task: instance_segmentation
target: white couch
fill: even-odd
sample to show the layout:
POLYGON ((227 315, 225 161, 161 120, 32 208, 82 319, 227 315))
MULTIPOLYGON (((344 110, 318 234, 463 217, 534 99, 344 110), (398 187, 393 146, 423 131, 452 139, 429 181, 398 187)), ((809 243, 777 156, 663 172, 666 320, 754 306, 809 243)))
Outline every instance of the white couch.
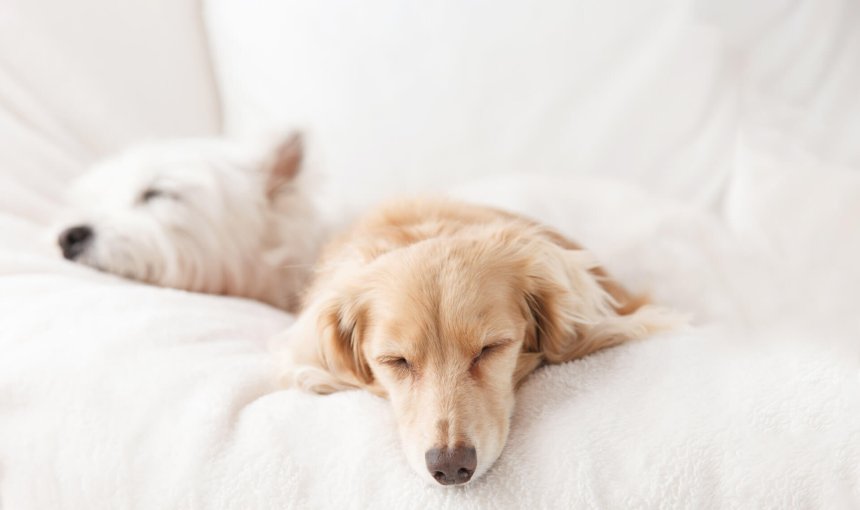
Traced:
POLYGON ((852 508, 860 507, 860 172, 860 31, 860 10, 849 0, 692 1, 576 0, 443 2, 227 0, 138 2, 7 0, 0 16, 0 509, 233 508, 852 508), (623 281, 693 315, 695 327, 536 372, 521 389, 509 445, 487 476, 462 489, 425 486, 403 460, 386 402, 360 391, 321 397, 278 388, 265 340, 292 322, 289 315, 254 302, 147 287, 66 263, 56 253, 49 231, 66 184, 93 160, 143 138, 213 135, 252 137, 298 126, 310 133, 310 166, 334 214, 344 217, 392 193, 439 192, 507 207, 545 220, 592 248, 623 281))

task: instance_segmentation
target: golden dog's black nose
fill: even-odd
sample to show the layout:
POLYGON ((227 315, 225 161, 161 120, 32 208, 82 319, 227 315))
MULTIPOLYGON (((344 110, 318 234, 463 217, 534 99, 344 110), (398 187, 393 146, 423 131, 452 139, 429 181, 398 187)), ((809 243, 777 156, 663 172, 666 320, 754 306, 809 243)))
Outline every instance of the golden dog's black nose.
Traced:
POLYGON ((453 485, 466 483, 471 479, 477 464, 477 457, 475 448, 462 446, 452 448, 435 448, 428 450, 425 454, 426 465, 430 473, 437 482, 443 485, 453 485))

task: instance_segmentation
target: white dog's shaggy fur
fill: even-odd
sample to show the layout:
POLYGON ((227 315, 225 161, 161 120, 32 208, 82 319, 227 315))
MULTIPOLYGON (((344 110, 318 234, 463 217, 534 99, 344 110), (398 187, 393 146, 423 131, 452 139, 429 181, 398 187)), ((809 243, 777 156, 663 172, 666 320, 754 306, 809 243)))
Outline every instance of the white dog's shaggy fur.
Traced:
POLYGON ((302 141, 297 134, 265 151, 222 139, 179 140, 137 147, 98 165, 76 182, 70 191, 70 205, 57 238, 65 258, 107 272, 148 283, 192 291, 248 297, 288 310, 295 309, 325 232, 312 201, 296 180, 302 161, 302 141))

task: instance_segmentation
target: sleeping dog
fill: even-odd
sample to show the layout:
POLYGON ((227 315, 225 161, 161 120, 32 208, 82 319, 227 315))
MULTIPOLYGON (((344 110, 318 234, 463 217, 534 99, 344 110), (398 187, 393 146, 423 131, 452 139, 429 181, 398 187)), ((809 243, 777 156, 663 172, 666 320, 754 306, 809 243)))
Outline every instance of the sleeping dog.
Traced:
POLYGON ((332 242, 324 251, 303 309, 294 325, 277 340, 285 348, 285 384, 322 393, 360 387, 391 400, 408 462, 424 479, 444 485, 460 485, 482 476, 498 457, 506 441, 517 386, 542 363, 562 363, 679 324, 679 316, 629 293, 600 268, 591 255, 553 230, 529 220, 498 210, 449 201, 424 200, 393 203, 370 213, 348 233, 332 242))
POLYGON ((296 134, 268 149, 259 150, 222 139, 178 140, 134 148, 100 164, 75 182, 70 193, 71 206, 64 216, 65 223, 57 237, 64 258, 110 273, 153 284, 199 292, 249 297, 289 311, 297 308, 299 293, 306 283, 325 232, 312 202, 296 181, 303 159, 302 139, 296 134))

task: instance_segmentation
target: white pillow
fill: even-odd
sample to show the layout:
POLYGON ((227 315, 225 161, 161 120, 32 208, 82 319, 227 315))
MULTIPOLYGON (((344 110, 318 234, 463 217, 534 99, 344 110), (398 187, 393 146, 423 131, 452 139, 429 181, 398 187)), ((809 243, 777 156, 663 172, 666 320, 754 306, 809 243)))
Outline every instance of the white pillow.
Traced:
POLYGON ((47 0, 4 0, 0 28, 0 100, 13 102, 10 109, 35 126, 53 128, 49 134, 56 138, 66 136, 88 149, 109 150, 140 137, 195 135, 214 132, 218 126, 217 98, 211 74, 199 6, 195 0, 136 0, 120 3, 109 0, 77 0, 73 3, 47 0))
POLYGON ((329 177, 327 185, 336 200, 360 206, 394 193, 437 191, 474 177, 517 171, 556 175, 576 172, 625 177, 652 190, 708 205, 717 198, 728 171, 738 110, 735 67, 727 65, 728 52, 718 29, 701 24, 693 1, 643 2, 628 0, 543 0, 530 3, 512 0, 405 2, 394 0, 344 1, 208 0, 206 14, 224 104, 225 130, 243 137, 295 125, 311 131, 313 156, 329 177))
POLYGON ((217 96, 206 52, 205 40, 195 0, 140 0, 120 3, 109 0, 77 0, 71 3, 46 0, 4 0, 0 13, 0 201, 19 203, 19 212, 30 218, 48 218, 51 202, 38 204, 22 196, 33 192, 56 200, 71 176, 81 172, 91 161, 139 139, 214 134, 219 128, 217 96))
POLYGON ((855 167, 840 166, 797 146, 796 141, 759 133, 744 135, 737 156, 737 173, 726 194, 725 207, 726 223, 739 242, 768 260, 770 264, 760 269, 773 275, 774 287, 751 292, 748 301, 757 305, 751 315, 778 323, 805 321, 823 336, 832 331, 847 331, 857 338, 860 334, 860 323, 856 318, 860 303, 860 272, 856 269, 860 256, 860 174, 855 167))

